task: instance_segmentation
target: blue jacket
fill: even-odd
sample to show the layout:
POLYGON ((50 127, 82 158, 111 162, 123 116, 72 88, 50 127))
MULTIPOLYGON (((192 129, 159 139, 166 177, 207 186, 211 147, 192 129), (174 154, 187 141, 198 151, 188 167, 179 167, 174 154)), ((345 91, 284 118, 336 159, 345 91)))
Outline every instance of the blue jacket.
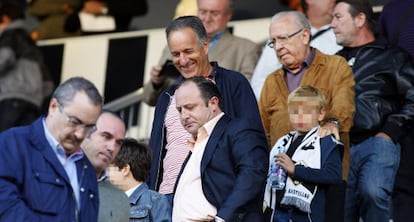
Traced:
MULTIPOLYGON (((217 208, 217 216, 223 219, 227 222, 258 222, 263 221, 263 215, 262 211, 264 190, 266 179, 266 175, 269 162, 268 155, 267 141, 264 132, 254 128, 247 119, 231 119, 225 114, 217 123, 212 132, 206 145, 200 166, 203 193, 208 201, 217 208)), ((183 166, 187 165, 188 156, 183 166)), ((184 168, 180 171, 180 177, 184 168)))
MULTIPOLYGON (((249 82, 243 75, 237 72, 225 69, 217 65, 217 63, 212 63, 214 70, 212 75, 221 94, 222 98, 221 103, 223 107, 223 112, 231 118, 235 118, 248 119, 254 128, 264 132, 256 99, 249 82)), ((171 97, 174 93, 178 85, 184 79, 180 77, 175 84, 166 89, 160 96, 157 102, 154 117, 149 145, 152 150, 153 158, 149 177, 148 184, 151 189, 158 190, 158 188, 162 178, 162 161, 165 154, 165 129, 164 124, 166 112, 171 101, 171 97)))
POLYGON ((80 196, 81 208, 77 209, 76 202, 69 179, 63 167, 52 149, 46 139, 42 122, 42 116, 31 125, 17 128, 13 128, 0 134, 0 221, 10 222, 33 221, 80 222, 92 222, 97 221, 98 209, 98 187, 96 177, 96 173, 86 156, 76 162, 79 185, 81 191, 80 196))
POLYGON ((172 211, 171 206, 166 197, 161 194, 149 189, 146 183, 143 183, 133 192, 129 198, 131 208, 130 211, 130 222, 171 222, 171 217, 172 211))

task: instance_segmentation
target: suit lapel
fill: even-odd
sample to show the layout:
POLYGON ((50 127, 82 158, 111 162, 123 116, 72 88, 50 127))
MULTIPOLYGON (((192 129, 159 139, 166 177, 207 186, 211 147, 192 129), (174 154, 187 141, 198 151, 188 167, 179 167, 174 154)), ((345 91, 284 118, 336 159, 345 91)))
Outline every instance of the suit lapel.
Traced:
POLYGON ((223 135, 224 134, 230 120, 225 114, 217 123, 213 130, 211 135, 210 136, 205 148, 201 163, 201 174, 203 174, 215 151, 218 147, 218 144, 223 135))
POLYGON ((30 129, 32 133, 31 132, 31 137, 30 139, 34 145, 35 148, 39 150, 39 151, 48 162, 55 167, 51 168, 60 176, 64 179, 66 183, 70 184, 69 179, 62 165, 59 161, 57 157, 49 143, 47 141, 43 132, 44 132, 43 125, 43 118, 40 118, 30 129))
POLYGON ((231 43, 231 34, 226 30, 217 43, 217 44, 213 49, 209 51, 209 58, 216 58, 223 54, 227 54, 224 52, 229 49, 228 48, 227 46, 231 43))
POLYGON ((178 183, 183 172, 183 171, 187 164, 190 157, 191 157, 192 153, 190 150, 186 157, 182 165, 176 181, 174 187, 174 192, 172 193, 175 193, 178 185, 178 183))

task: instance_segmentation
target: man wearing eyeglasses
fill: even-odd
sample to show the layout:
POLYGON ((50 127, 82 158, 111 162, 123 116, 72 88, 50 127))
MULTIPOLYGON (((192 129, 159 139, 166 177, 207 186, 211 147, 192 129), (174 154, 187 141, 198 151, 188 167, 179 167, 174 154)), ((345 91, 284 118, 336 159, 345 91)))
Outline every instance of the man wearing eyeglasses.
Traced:
POLYGON ((0 134, 0 221, 66 221, 70 222, 97 221, 98 209, 98 190, 95 170, 80 148, 82 142, 86 136, 95 130, 95 125, 102 108, 103 99, 92 82, 80 77, 73 77, 62 83, 53 93, 48 109, 48 114, 39 118, 31 125, 10 129, 0 134))
MULTIPOLYGON (((332 13, 335 0, 300 0, 299 2, 302 6, 304 12, 310 23, 311 27, 310 31, 311 33, 310 46, 316 48, 323 53, 331 55, 339 51, 342 47, 336 44, 334 32, 330 26, 330 22, 332 18, 332 13)), ((276 58, 275 51, 269 47, 263 47, 262 53, 254 70, 251 81, 252 87, 257 99, 259 99, 262 88, 267 76, 274 71, 282 67, 282 65, 276 58)))
MULTIPOLYGON (((349 138, 348 133, 351 126, 353 114, 355 110, 354 105, 354 81, 352 72, 344 59, 338 56, 332 55, 326 55, 309 45, 310 39, 310 24, 303 13, 295 11, 279 12, 274 16, 269 29, 269 47, 273 48, 282 67, 269 75, 266 80, 263 87, 259 102, 259 108, 263 125, 271 148, 279 138, 293 129, 289 121, 287 98, 288 94, 299 86, 306 85, 310 85, 322 91, 326 99, 327 104, 326 108, 327 114, 321 130, 321 136, 330 134, 334 134, 336 138, 341 140, 344 144, 343 171, 343 178, 345 181, 348 170, 349 144, 349 138)), ((345 188, 343 184, 339 191, 341 194, 339 198, 344 199, 345 188)), ((274 206, 268 206, 274 209, 274 206)))

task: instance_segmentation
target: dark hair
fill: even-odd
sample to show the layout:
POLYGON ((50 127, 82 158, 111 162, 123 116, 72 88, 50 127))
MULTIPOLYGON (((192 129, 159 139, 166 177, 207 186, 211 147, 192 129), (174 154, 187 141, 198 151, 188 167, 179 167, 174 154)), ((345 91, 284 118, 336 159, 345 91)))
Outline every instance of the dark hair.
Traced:
POLYGON ((100 115, 104 114, 106 114, 104 113, 109 114, 119 119, 124 125, 126 127, 127 124, 123 117, 124 116, 122 116, 117 112, 112 111, 107 109, 104 109, 102 110, 100 115))
POLYGON ((8 2, 4 3, 0 3, 0 22, 3 22, 1 18, 5 15, 10 18, 11 21, 14 21, 18 19, 23 19, 25 18, 23 10, 20 7, 20 6, 14 3, 11 3, 8 2))
POLYGON ((151 151, 147 145, 139 142, 135 139, 131 138, 125 138, 121 147, 113 163, 116 166, 120 169, 128 165, 133 176, 135 180, 140 181, 145 181, 150 169, 151 165, 151 160, 152 156, 151 151))
POLYGON ((372 6, 369 0, 336 0, 336 4, 343 2, 344 3, 348 4, 349 6, 348 12, 350 13, 352 17, 356 17, 359 13, 361 13, 365 14, 368 27, 369 30, 374 33, 376 28, 376 21, 372 6))
POLYGON ((307 11, 309 7, 308 2, 307 4, 306 0, 301 0, 300 3, 300 4, 302 8, 304 13, 307 14, 307 11))
POLYGON ((198 38, 199 44, 202 45, 207 41, 207 33, 204 26, 202 22, 198 17, 194 16, 183 16, 177 18, 171 22, 170 22, 166 28, 166 36, 168 41, 169 37, 169 36, 172 31, 175 31, 180 30, 186 28, 191 28, 196 34, 198 38))
POLYGON ((86 79, 82 77, 72 77, 61 84, 56 88, 51 98, 55 98, 60 104, 64 106, 72 102, 73 99, 76 94, 77 93, 82 91, 86 93, 92 104, 102 106, 103 102, 103 99, 99 92, 93 83, 86 79))
POLYGON ((195 84, 196 85, 200 92, 201 96, 205 102, 206 106, 208 105, 209 100, 213 97, 217 97, 219 101, 219 106, 222 110, 223 109, 221 101, 222 98, 220 93, 215 83, 211 80, 199 76, 196 76, 186 79, 181 83, 179 87, 180 87, 187 84, 191 82, 195 84))

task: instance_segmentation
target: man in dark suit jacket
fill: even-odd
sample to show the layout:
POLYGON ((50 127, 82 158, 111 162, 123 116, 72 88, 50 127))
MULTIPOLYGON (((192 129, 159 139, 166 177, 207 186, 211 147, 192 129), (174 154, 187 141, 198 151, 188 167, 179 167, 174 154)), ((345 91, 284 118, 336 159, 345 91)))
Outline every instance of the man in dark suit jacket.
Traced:
POLYGON ((173 59, 174 67, 178 69, 181 75, 174 84, 166 89, 159 97, 155 110, 149 145, 152 150, 152 163, 148 183, 149 187, 167 196, 172 203, 173 192, 177 177, 188 152, 190 148, 186 142, 191 136, 180 123, 179 114, 175 105, 175 91, 178 84, 186 78, 197 76, 213 79, 223 97, 222 104, 222 110, 230 117, 248 119, 251 121, 251 126, 263 132, 263 128, 256 100, 253 92, 247 79, 240 73, 220 67, 217 63, 209 62, 207 34, 202 22, 198 17, 192 16, 187 16, 174 19, 166 28, 166 34, 173 59))
POLYGON ((222 112, 221 105, 221 97, 217 87, 213 82, 202 77, 194 77, 184 80, 176 92, 176 106, 180 116, 181 122, 186 130, 193 135, 194 141, 190 154, 185 163, 177 183, 174 200, 173 221, 213 220, 218 221, 262 221, 262 209, 264 185, 266 178, 266 169, 268 162, 268 152, 264 132, 254 127, 245 119, 231 119, 222 112))

